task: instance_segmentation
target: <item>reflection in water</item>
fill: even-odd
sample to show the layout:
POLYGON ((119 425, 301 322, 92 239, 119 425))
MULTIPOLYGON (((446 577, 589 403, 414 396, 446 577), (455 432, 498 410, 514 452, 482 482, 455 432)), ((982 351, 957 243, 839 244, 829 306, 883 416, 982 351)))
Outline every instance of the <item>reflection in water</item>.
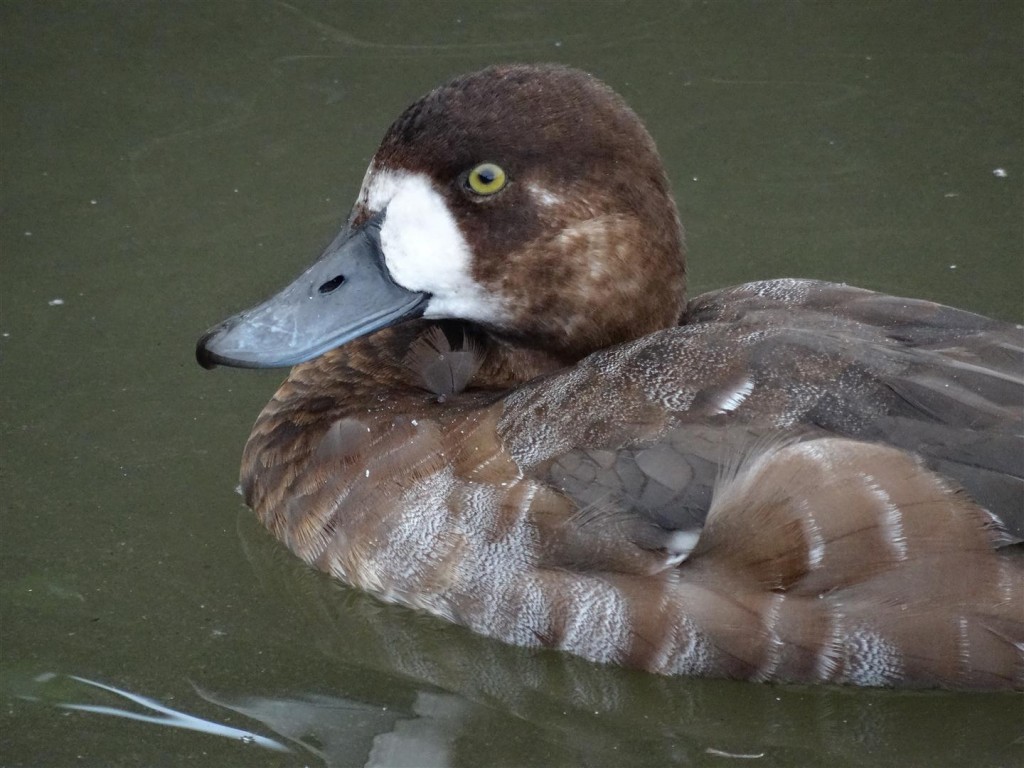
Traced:
MULTIPOLYGON (((618 766, 626 759, 634 765, 721 764, 724 759, 743 759, 765 764, 876 765, 881 751, 901 754, 912 763, 943 765, 971 754, 980 738, 1013 755, 1013 717, 1005 714, 1020 703, 1014 696, 976 696, 933 691, 869 691, 820 686, 772 686, 727 681, 661 677, 615 667, 601 667, 563 653, 525 650, 477 636, 464 629, 347 589, 291 558, 244 510, 237 521, 240 539, 268 601, 296 607, 309 624, 289 628, 303 643, 301 654, 332 670, 333 688, 365 703, 307 695, 277 700, 222 696, 218 701, 262 722, 285 738, 309 746, 318 742, 328 765, 429 765, 478 764, 495 755, 517 755, 516 764, 618 766), (976 716, 965 715, 967 699, 978 704, 976 716)), ((297 664, 295 688, 317 689, 321 681, 303 681, 297 664)))
MULTIPOLYGON (((289 748, 274 740, 254 733, 207 720, 167 707, 152 699, 82 677, 71 675, 67 679, 108 692, 158 714, 152 715, 105 705, 89 704, 58 700, 53 702, 56 707, 69 710, 114 716, 140 722, 188 730, 235 739, 245 744, 252 744, 276 751, 289 752, 289 748)), ((37 677, 36 682, 42 685, 60 680, 60 675, 45 674, 37 677)), ((36 699, 43 698, 23 696, 23 698, 36 699)))
MULTIPOLYGON (((461 697, 423 691, 418 694, 409 713, 393 708, 371 705, 339 697, 316 695, 277 698, 253 696, 224 698, 196 687, 197 694, 208 702, 261 723, 271 731, 322 761, 328 767, 360 765, 370 768, 444 768, 453 765, 453 742, 469 709, 461 697)), ((48 673, 37 677, 35 683, 48 687, 37 695, 22 695, 23 699, 48 702, 61 709, 112 716, 149 724, 225 737, 278 752, 292 752, 289 747, 272 738, 205 719, 167 707, 150 698, 75 675, 64 676, 48 673), (77 686, 69 692, 65 689, 68 681, 105 691, 155 713, 151 714, 105 705, 75 701, 82 692, 77 686)))
POLYGON ((243 510, 238 517, 239 536, 270 610, 294 610, 294 621, 281 629, 288 642, 263 637, 266 649, 284 664, 285 681, 247 676, 204 682, 192 711, 209 704, 220 708, 224 716, 206 719, 167 707, 151 699, 85 678, 48 675, 37 678, 34 698, 61 708, 222 736, 276 752, 287 764, 389 768, 490 764, 501 765, 717 765, 736 760, 762 765, 832 764, 838 766, 876 765, 881 754, 899 755, 906 764, 953 765, 967 761, 982 741, 994 763, 1012 764, 1021 747, 1012 743, 1019 728, 1019 699, 1013 696, 764 685, 723 681, 664 677, 592 664, 564 653, 528 651, 483 638, 457 627, 342 587, 293 558, 243 510), (135 704, 142 712, 88 700, 82 686, 135 704), (263 735, 218 723, 240 715, 259 723, 263 735))
POLYGON ((327 767, 360 765, 370 768, 446 768, 455 764, 453 746, 469 708, 466 702, 456 696, 426 692, 418 693, 410 715, 386 706, 374 706, 338 697, 311 695, 293 698, 242 697, 231 701, 200 692, 207 700, 258 721, 281 736, 301 746, 321 759, 327 767))

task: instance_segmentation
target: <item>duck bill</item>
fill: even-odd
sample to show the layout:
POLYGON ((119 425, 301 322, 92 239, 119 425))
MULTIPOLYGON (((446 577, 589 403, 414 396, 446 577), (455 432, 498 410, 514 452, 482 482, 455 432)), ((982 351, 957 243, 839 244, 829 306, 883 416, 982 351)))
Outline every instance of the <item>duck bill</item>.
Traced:
POLYGON ((289 367, 314 358, 333 348, 382 328, 422 315, 429 295, 408 290, 395 283, 386 268, 380 242, 381 213, 373 217, 357 229, 345 228, 317 261, 289 286, 268 300, 228 319, 211 329, 198 340, 196 351, 197 360, 203 367, 210 368, 220 365, 249 368, 289 367))

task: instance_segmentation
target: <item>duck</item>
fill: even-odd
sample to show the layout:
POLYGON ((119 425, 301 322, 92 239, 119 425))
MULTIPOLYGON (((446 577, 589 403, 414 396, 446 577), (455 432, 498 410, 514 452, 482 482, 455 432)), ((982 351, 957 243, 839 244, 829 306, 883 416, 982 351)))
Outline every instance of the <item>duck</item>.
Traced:
POLYGON ((642 121, 611 88, 582 70, 551 64, 507 64, 456 77, 419 98, 394 121, 374 154, 345 225, 313 265, 277 295, 212 327, 197 341, 196 358, 203 367, 290 368, 286 379, 259 415, 244 449, 240 476, 243 497, 265 527, 304 562, 348 585, 500 641, 658 673, 770 682, 999 690, 1024 688, 1024 341, 1023 327, 939 304, 808 279, 765 279, 687 299, 684 234, 660 155, 642 121))

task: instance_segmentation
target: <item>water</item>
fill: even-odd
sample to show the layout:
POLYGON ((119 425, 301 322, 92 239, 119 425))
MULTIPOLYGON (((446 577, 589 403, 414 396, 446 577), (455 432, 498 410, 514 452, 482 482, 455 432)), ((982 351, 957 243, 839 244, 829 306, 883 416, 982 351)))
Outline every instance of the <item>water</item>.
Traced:
POLYGON ((618 3, 234 3, 5 3, 0 7, 2 190, 0 306, 2 485, 0 549, 0 763, 7 765, 521 765, 822 764, 1007 765, 1023 761, 1020 696, 837 690, 664 679, 506 647, 338 587, 297 562, 257 527, 235 493, 238 457, 252 420, 282 373, 202 372, 191 359, 195 338, 206 327, 272 291, 313 258, 343 220, 376 142, 401 107, 440 80, 500 60, 557 60, 592 70, 618 89, 646 119, 664 154, 688 229, 692 292, 769 276, 810 276, 933 299, 1018 321, 1024 316, 1021 12, 1019 3, 618 3))

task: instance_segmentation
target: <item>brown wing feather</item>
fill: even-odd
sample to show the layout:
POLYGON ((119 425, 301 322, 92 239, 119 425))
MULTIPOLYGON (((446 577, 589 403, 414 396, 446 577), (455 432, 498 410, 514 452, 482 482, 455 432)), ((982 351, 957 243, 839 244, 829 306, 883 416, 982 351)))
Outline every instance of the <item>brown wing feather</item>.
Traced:
POLYGON ((701 525, 710 501, 710 491, 723 466, 759 438, 782 431, 803 436, 835 435, 889 444, 920 454, 929 466, 963 486, 980 505, 996 514, 1016 537, 1024 539, 1024 331, 1018 327, 928 302, 887 297, 858 289, 809 281, 769 281, 702 296, 691 303, 687 324, 587 358, 570 371, 545 378, 510 395, 500 429, 517 460, 583 505, 606 498, 668 530, 689 530, 701 525))
POLYGON ((754 456, 716 492, 705 530, 689 561, 680 567, 683 583, 726 585, 734 600, 759 605, 744 624, 722 624, 711 607, 699 617, 703 629, 730 654, 754 669, 755 678, 818 679, 880 684, 903 683, 1015 687, 1024 684, 1024 561, 1012 550, 1001 550, 1007 534, 992 516, 913 457, 890 447, 828 438, 794 445, 754 456), (742 635, 744 630, 763 642, 751 645, 742 635))

